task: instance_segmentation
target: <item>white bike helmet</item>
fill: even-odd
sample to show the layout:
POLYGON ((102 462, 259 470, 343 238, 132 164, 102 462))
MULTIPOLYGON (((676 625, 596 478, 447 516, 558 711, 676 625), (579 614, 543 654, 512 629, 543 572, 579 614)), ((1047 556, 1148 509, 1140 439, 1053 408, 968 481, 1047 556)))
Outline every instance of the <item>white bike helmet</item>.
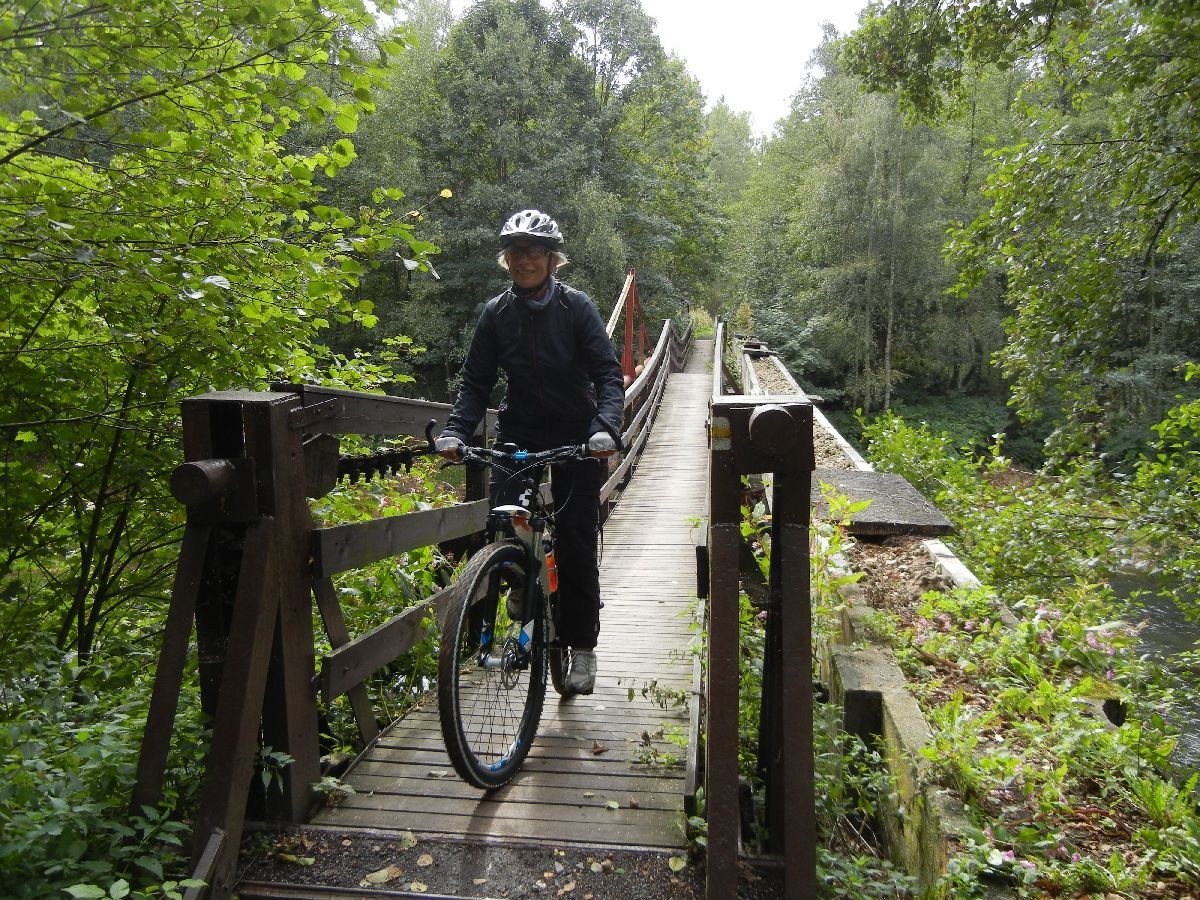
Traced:
POLYGON ((521 239, 543 245, 553 249, 559 249, 564 245, 565 241, 557 223, 548 215, 535 209, 527 209, 514 214, 504 223, 500 232, 500 248, 504 249, 521 239))

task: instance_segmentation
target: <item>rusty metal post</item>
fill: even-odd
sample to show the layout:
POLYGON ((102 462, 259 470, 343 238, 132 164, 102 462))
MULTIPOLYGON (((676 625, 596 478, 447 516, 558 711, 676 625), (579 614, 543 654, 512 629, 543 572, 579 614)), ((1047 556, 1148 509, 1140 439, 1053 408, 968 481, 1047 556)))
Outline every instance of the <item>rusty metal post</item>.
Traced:
POLYGON ((644 311, 640 304, 635 280, 633 287, 633 293, 638 323, 638 364, 644 365, 646 360, 645 349, 647 342, 645 318, 644 311))
POLYGON ((635 310, 637 302, 636 287, 636 274, 634 269, 630 270, 631 285, 625 296, 625 324, 624 349, 621 364, 623 374, 632 380, 635 376, 636 363, 633 356, 633 336, 635 325, 635 310))

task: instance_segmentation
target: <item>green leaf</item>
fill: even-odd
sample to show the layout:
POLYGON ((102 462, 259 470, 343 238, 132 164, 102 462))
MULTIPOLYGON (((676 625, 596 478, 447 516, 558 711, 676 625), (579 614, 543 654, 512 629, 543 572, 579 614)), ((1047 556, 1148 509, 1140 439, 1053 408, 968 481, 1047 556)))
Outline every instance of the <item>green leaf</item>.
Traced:
POLYGON ((358 129, 358 111, 356 106, 345 105, 339 109, 335 119, 335 126, 344 133, 350 134, 355 133, 358 129))
POLYGON ((71 896, 80 900, 99 900, 108 896, 107 892, 97 886, 89 884, 77 884, 64 889, 71 896))

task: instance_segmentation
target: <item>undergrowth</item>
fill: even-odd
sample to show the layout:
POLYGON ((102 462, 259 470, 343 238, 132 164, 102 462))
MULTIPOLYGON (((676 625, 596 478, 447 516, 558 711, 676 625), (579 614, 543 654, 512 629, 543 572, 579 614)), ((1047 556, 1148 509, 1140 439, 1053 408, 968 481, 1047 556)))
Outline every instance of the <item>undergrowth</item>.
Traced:
POLYGON ((1136 628, 1103 582, 1124 556, 1121 510, 1108 507, 1088 471, 1023 482, 1003 478, 1008 464, 998 445, 984 458, 953 454, 946 439, 890 416, 867 428, 872 458, 883 470, 900 472, 956 522, 955 549, 986 586, 925 593, 908 608, 874 617, 872 637, 890 644, 930 722, 934 735, 924 751, 938 780, 964 800, 971 824, 938 890, 946 897, 978 896, 997 881, 1024 898, 1114 893, 1140 897, 1191 897, 1200 883, 1200 816, 1196 815, 1196 777, 1173 781, 1168 760, 1177 740, 1161 717, 1171 693, 1158 679, 1158 667, 1135 653, 1136 628), (1112 724, 1100 709, 1105 701, 1122 709, 1123 724, 1112 724))
MULTIPOLYGON (((110 635, 104 652, 85 662, 55 647, 51 636, 15 642, 0 658, 0 884, 0 896, 20 900, 68 895, 81 898, 178 897, 191 885, 184 875, 190 853, 190 823, 202 784, 209 725, 201 718, 194 650, 187 660, 160 805, 130 812, 129 808, 163 623, 140 620, 110 635)), ((343 575, 337 580, 338 598, 352 635, 361 634, 434 593, 453 564, 430 547, 343 575)), ((433 469, 418 469, 406 476, 340 485, 314 505, 317 518, 323 525, 411 511, 446 500, 447 490, 433 469)), ((381 721, 393 716, 416 696, 436 671, 436 626, 426 621, 427 637, 370 682, 369 691, 381 721)), ((356 748, 359 737, 345 699, 324 711, 322 740, 327 752, 356 748)), ((288 763, 286 754, 263 747, 260 776, 268 788, 279 767, 288 763)), ((315 637, 318 655, 331 649, 318 621, 315 637)), ((337 791, 337 783, 323 778, 317 790, 337 791)))

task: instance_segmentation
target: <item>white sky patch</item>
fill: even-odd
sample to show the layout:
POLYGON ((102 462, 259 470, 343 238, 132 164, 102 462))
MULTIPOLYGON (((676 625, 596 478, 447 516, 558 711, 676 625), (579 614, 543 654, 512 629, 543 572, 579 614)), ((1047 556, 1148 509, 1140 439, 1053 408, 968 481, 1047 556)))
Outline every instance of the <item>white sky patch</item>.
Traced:
MULTIPOLYGON (((792 97, 803 86, 811 56, 821 40, 821 22, 830 21, 842 36, 857 26, 859 12, 867 0, 736 0, 641 0, 644 11, 657 22, 657 33, 665 48, 685 60, 690 73, 699 80, 710 107, 723 98, 730 109, 750 113, 752 130, 759 135, 769 135, 776 121, 788 114, 792 97)), ((470 4, 469 0, 450 0, 458 15, 470 4)))
POLYGON ((843 36, 858 25, 858 13, 866 0, 739 0, 733 3, 714 0, 641 0, 645 12, 657 21, 657 30, 664 47, 686 60, 690 72, 700 81, 710 106, 723 98, 730 109, 750 113, 752 130, 758 135, 769 134, 775 122, 788 114, 792 97, 801 88, 808 72, 809 59, 822 38, 821 22, 830 21, 843 36))

